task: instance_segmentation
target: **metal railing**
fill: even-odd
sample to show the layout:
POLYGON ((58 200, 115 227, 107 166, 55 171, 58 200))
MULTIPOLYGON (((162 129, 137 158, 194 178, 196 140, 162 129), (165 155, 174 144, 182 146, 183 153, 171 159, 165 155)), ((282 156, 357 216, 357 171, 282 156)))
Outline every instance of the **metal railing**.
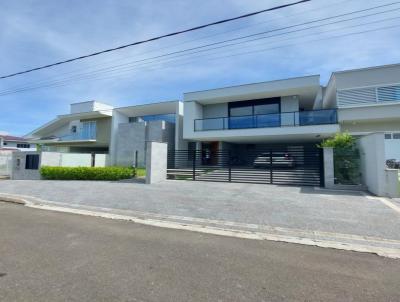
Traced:
POLYGON ((337 124, 337 109, 323 109, 320 110, 288 112, 284 112, 271 114, 224 117, 201 119, 194 119, 194 130, 197 131, 220 130, 237 129, 259 128, 278 127, 301 126, 333 124, 337 124))

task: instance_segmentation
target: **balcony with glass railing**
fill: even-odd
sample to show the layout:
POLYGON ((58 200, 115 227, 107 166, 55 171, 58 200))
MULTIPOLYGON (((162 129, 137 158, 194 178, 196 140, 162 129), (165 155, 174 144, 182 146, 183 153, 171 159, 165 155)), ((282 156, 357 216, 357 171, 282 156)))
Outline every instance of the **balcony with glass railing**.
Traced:
POLYGON ((269 114, 240 116, 198 119, 194 120, 194 131, 226 130, 239 129, 262 128, 283 127, 290 127, 305 126, 320 125, 337 124, 337 109, 324 109, 322 110, 303 111, 291 112, 286 112, 269 114))
POLYGON ((97 131, 96 122, 90 121, 92 122, 85 122, 80 125, 82 126, 78 128, 80 129, 76 129, 76 132, 73 132, 67 135, 62 136, 58 139, 61 141, 91 141, 96 140, 96 133, 97 131))

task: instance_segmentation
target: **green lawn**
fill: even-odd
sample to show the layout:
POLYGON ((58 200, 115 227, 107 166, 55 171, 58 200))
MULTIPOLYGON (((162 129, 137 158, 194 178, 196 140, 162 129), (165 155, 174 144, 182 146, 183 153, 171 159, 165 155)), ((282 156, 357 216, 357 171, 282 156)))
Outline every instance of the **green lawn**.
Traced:
POLYGON ((136 177, 145 177, 146 175, 146 169, 144 168, 136 168, 136 177))

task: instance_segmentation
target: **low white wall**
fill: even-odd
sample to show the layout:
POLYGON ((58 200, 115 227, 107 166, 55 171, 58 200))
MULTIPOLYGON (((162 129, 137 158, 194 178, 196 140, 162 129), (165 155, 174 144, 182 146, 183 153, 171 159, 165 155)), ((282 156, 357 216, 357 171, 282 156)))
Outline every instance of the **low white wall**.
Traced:
POLYGON ((395 169, 386 169, 385 172, 385 182, 386 186, 385 190, 387 194, 388 197, 397 198, 395 197, 400 197, 400 189, 399 174, 399 170, 395 169))
MULTIPOLYGON (((79 167, 77 166, 86 167, 91 167, 91 160, 92 155, 88 153, 70 153, 48 152, 42 152, 41 161, 41 166, 51 166, 74 167, 79 167)), ((95 167, 104 167, 109 165, 109 154, 95 154, 95 167)))
POLYGON ((110 159, 108 154, 96 154, 95 157, 95 167, 104 167, 109 166, 110 159))
POLYGON ((0 151, 0 176, 9 176, 11 175, 12 167, 12 151, 0 151))
POLYGON ((61 161, 60 166, 65 167, 80 167, 78 166, 85 167, 91 167, 91 154, 68 153, 67 153, 65 153, 61 155, 61 161))
POLYGON ((398 176, 394 178, 394 173, 390 172, 386 169, 385 154, 385 146, 384 133, 374 133, 362 137, 358 139, 358 145, 360 152, 361 165, 360 165, 363 184, 366 185, 368 190, 372 193, 378 196, 397 197, 399 184, 398 176))

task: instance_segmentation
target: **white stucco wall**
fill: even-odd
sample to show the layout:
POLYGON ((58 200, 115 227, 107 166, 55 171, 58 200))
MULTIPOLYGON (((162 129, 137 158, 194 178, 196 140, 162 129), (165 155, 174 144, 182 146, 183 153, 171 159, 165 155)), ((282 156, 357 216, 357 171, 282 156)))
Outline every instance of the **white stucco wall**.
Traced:
POLYGON ((183 138, 185 139, 189 139, 193 137, 194 135, 194 120, 197 119, 202 119, 203 117, 203 106, 194 101, 189 101, 191 102, 185 102, 184 105, 184 109, 183 130, 183 138))
POLYGON ((355 88, 362 87, 379 85, 386 84, 392 84, 400 82, 400 64, 390 65, 368 68, 335 73, 334 75, 336 82, 336 87, 338 90, 343 89, 355 88))
POLYGON ((212 118, 227 117, 228 115, 228 103, 219 103, 221 104, 216 104, 204 105, 203 108, 203 118, 212 118))
POLYGON ((368 190, 372 193, 379 196, 385 196, 385 156, 384 133, 376 133, 374 134, 367 135, 358 139, 358 145, 360 150, 361 164, 361 175, 363 183, 367 186, 368 190))
POLYGON ((391 138, 393 139, 385 139, 385 158, 388 159, 395 159, 399 161, 400 161, 400 139, 395 139, 391 138))
POLYGON ((88 101, 86 102, 74 103, 70 105, 70 112, 71 114, 87 112, 96 111, 106 110, 110 110, 113 109, 113 106, 99 102, 95 101, 88 101))

